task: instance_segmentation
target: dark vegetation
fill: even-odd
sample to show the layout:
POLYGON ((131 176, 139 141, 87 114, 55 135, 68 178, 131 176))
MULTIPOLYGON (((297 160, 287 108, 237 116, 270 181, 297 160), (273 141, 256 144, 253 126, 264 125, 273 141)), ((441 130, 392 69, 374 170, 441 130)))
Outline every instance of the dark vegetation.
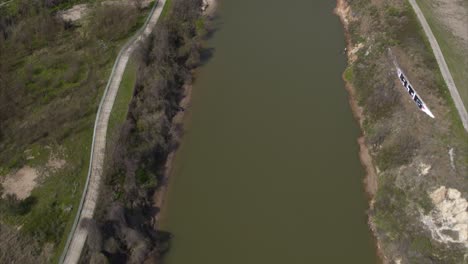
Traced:
POLYGON ((43 171, 49 157, 63 149, 61 157, 66 160, 66 167, 58 171, 49 171, 47 178, 41 179, 40 185, 34 190, 31 197, 21 201, 10 195, 0 199, 0 237, 13 243, 0 243, 0 262, 43 263, 56 261, 74 217, 87 172, 92 132, 97 107, 118 50, 125 40, 141 26, 148 11, 139 9, 132 5, 103 8, 94 0, 15 0, 0 9, 0 178, 27 165, 43 171), (89 3, 90 13, 78 23, 67 22, 58 17, 57 12, 77 3, 89 3))
POLYGON ((426 213, 432 209, 432 202, 428 196, 429 192, 442 185, 457 189, 466 195, 468 188, 466 179, 467 171, 468 140, 429 46, 409 4, 403 0, 380 1, 366 0, 348 0, 352 10, 348 33, 352 44, 364 43, 364 48, 358 51, 356 61, 349 66, 344 75, 355 89, 359 104, 364 110, 364 120, 363 129, 375 164, 379 170, 378 177, 379 187, 370 212, 371 220, 376 226, 376 233, 383 246, 384 255, 402 258, 402 263, 463 263, 464 246, 453 244, 449 246, 433 241, 429 232, 420 221, 421 213, 426 213), (393 71, 393 56, 389 55, 388 48, 391 48, 399 64, 409 77, 413 85, 436 115, 436 119, 432 120, 420 112, 403 89, 393 71), (449 148, 454 148, 458 156, 455 161, 456 170, 452 169, 447 161, 449 148), (419 164, 422 162, 432 165, 431 169, 427 175, 420 175, 419 164))
POLYGON ((154 206, 153 197, 158 188, 165 184, 165 164, 168 154, 176 148, 177 129, 172 128, 172 119, 180 109, 179 103, 184 93, 184 85, 192 83, 192 70, 200 64, 201 36, 204 32, 203 28, 195 26, 202 20, 200 8, 202 0, 172 0, 170 8, 149 37, 141 46, 137 55, 139 68, 133 98, 130 104, 126 120, 121 127, 118 139, 108 149, 109 154, 106 163, 106 176, 101 191, 98 211, 95 220, 91 220, 87 223, 90 233, 87 242, 87 253, 82 256, 82 263, 106 261, 110 263, 142 263, 146 260, 150 263, 159 262, 162 254, 169 249, 170 233, 155 229, 154 217, 160 210, 154 206))

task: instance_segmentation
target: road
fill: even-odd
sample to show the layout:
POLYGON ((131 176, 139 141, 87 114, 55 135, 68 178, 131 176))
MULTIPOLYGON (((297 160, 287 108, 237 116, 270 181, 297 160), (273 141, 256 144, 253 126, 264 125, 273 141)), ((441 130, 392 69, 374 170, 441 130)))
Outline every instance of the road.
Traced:
POLYGON ((128 42, 122 49, 116 61, 98 110, 95 123, 89 170, 88 176, 80 206, 76 216, 74 224, 68 238, 67 243, 61 256, 60 263, 74 264, 78 262, 85 242, 87 237, 87 230, 81 226, 82 220, 92 218, 96 207, 101 179, 103 170, 108 122, 121 80, 124 71, 130 56, 137 46, 139 42, 150 34, 157 23, 165 4, 166 0, 159 0, 156 7, 152 9, 151 13, 143 30, 139 31, 138 35, 128 42))
POLYGON ((422 26, 425 33, 429 41, 435 56, 441 72, 444 79, 457 109, 462 122, 465 129, 468 133, 468 114, 453 79, 441 50, 437 41, 421 10, 415 0, 409 0, 412 7, 416 14, 419 21, 422 26))

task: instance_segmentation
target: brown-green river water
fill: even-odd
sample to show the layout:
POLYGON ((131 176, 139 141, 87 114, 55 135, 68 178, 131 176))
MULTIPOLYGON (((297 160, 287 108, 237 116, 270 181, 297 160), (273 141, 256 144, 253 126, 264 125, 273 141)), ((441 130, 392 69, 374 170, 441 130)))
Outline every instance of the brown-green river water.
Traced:
POLYGON ((176 157, 161 227, 173 233, 172 247, 165 260, 165 264, 245 264, 376 263, 375 246, 367 225, 367 202, 362 182, 364 171, 359 162, 357 139, 359 135, 358 127, 352 116, 341 75, 346 65, 343 30, 338 18, 332 12, 336 2, 332 0, 222 0, 219 5, 218 30, 207 44, 214 49, 214 57, 198 70, 193 92, 192 105, 186 119, 186 133, 176 157))

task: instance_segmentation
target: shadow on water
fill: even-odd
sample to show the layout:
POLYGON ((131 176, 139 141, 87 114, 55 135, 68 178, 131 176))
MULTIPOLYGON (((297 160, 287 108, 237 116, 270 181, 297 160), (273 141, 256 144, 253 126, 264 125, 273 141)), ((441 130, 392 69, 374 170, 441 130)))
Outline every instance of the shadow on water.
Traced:
MULTIPOLYGON (((163 230, 157 230, 155 235, 156 241, 157 239, 159 245, 158 252, 161 257, 161 262, 164 263, 164 257, 170 250, 171 246, 171 242, 173 235, 171 232, 163 230)), ((181 140, 186 133, 183 123, 178 123, 173 126, 172 131, 172 139, 169 145, 169 152, 177 152, 181 144, 181 140)), ((205 41, 207 41, 214 37, 215 33, 219 30, 222 24, 219 20, 219 15, 214 15, 209 18, 207 29, 206 28, 206 32, 202 38, 205 41)), ((208 63, 213 57, 215 53, 216 49, 212 47, 202 47, 199 52, 200 57, 200 61, 197 68, 202 67, 208 63)), ((168 182, 168 175, 161 174, 162 177, 157 180, 162 182, 161 186, 167 186, 168 182)), ((155 216, 160 213, 160 208, 154 206, 153 210, 155 216)), ((180 107, 179 111, 187 111, 182 107, 180 107)), ((196 81, 196 76, 197 75, 193 76, 193 81, 196 81)))
MULTIPOLYGON (((207 20, 206 31, 202 38, 205 42, 213 38, 216 33, 220 30, 223 25, 223 21, 222 23, 218 14, 215 14, 210 16, 207 20)), ((215 48, 211 47, 203 47, 200 52, 200 65, 198 66, 203 66, 213 57, 215 52, 215 48)))
POLYGON ((200 52, 200 65, 198 66, 203 66, 207 64, 212 57, 213 57, 215 52, 215 48, 203 48, 200 52))
POLYGON ((212 38, 215 34, 221 27, 223 24, 223 23, 219 21, 219 17, 211 19, 208 21, 209 27, 207 30, 207 31, 203 37, 204 40, 208 40, 212 38))

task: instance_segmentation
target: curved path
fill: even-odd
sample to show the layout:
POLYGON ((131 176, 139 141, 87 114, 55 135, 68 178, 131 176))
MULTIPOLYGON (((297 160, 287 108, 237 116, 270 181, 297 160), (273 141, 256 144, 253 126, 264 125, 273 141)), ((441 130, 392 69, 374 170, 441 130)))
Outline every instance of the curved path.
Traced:
POLYGON ((106 88, 103 95, 96 117, 88 176, 79 209, 76 216, 75 221, 60 259, 60 263, 77 263, 87 237, 87 230, 81 226, 81 222, 85 219, 92 218, 95 210, 99 193, 99 186, 102 176, 105 152, 107 128, 110 115, 124 71, 130 56, 137 46, 139 42, 150 34, 155 26, 163 10, 166 0, 158 0, 152 9, 144 26, 121 50, 117 58, 106 88))
POLYGON ((421 10, 415 0, 408 0, 416 14, 419 21, 422 26, 425 33, 429 41, 443 77, 447 85, 453 100, 457 109, 462 122, 465 129, 468 133, 468 114, 466 110, 462 100, 460 96, 448 67, 441 50, 436 39, 431 30, 421 10))

